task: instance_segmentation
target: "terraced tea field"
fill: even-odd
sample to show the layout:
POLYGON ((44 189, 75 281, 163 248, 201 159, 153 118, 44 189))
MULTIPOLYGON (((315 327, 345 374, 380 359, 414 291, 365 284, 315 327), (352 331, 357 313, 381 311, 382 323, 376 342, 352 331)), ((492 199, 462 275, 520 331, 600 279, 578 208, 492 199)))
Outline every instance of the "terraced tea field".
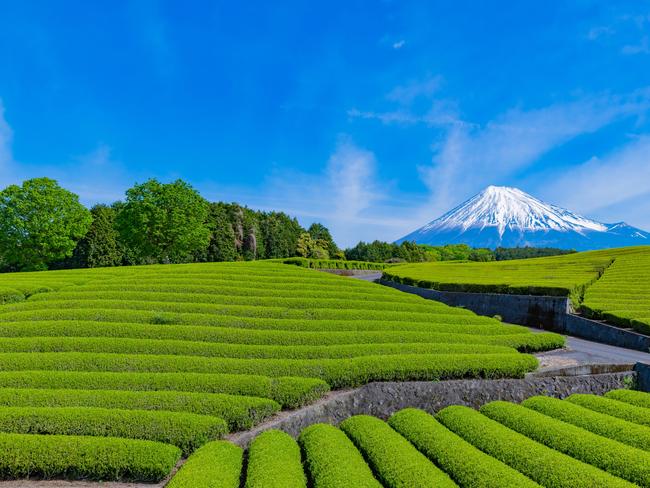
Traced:
POLYGON ((318 423, 304 429, 297 441, 281 431, 268 431, 258 436, 249 446, 244 467, 242 449, 223 440, 207 444, 195 453, 169 484, 170 488, 198 488, 212 486, 227 488, 247 487, 318 488, 330 487, 411 488, 438 486, 447 487, 562 487, 573 488, 650 486, 650 394, 619 389, 601 397, 590 395, 573 395, 564 400, 541 396, 529 398, 520 405, 500 401, 487 404, 478 411, 462 406, 450 406, 432 416, 418 409, 405 409, 395 414, 386 422, 372 416, 355 416, 346 420, 338 427, 318 423))
MULTIPOLYGON (((357 386, 375 380, 432 380, 474 377, 520 377, 537 367, 537 358, 526 353, 560 347, 565 339, 555 334, 533 334, 525 329, 373 284, 279 263, 260 262, 153 266, 7 274, 0 275, 0 288, 4 303, 0 308, 0 453, 0 478, 51 477, 153 481, 164 478, 178 461, 206 443, 233 431, 247 429, 283 409, 295 408, 313 401, 332 389, 357 386)), ((229 448, 217 449, 226 456, 241 456, 229 448)), ((195 454, 210 459, 212 447, 195 454)))
POLYGON ((520 260, 482 263, 459 263, 449 262, 412 264, 393 267, 384 272, 385 278, 401 283, 447 291, 455 291, 567 296, 589 316, 606 320, 614 324, 633 328, 642 333, 650 334, 650 247, 645 246, 578 253, 569 255, 520 260))

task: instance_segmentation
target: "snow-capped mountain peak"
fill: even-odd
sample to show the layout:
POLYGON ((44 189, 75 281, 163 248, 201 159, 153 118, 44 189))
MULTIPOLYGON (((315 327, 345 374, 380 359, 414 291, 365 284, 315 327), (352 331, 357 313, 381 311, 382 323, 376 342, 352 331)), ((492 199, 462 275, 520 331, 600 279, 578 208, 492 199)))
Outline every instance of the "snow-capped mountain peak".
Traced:
POLYGON ((442 216, 396 242, 407 240, 436 245, 458 243, 465 243, 475 247, 518 246, 549 246, 582 249, 593 249, 610 246, 602 244, 612 240, 619 241, 619 245, 647 244, 650 234, 630 226, 622 222, 615 224, 604 224, 582 216, 560 207, 546 203, 516 188, 500 186, 489 186, 481 192, 442 216))

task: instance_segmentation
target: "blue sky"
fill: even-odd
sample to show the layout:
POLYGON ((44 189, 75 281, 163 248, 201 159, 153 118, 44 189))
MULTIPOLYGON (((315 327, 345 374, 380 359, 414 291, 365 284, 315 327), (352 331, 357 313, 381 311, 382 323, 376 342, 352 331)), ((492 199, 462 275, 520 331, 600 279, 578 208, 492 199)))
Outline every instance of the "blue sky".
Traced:
POLYGON ((176 2, 170 1, 58 2, 0 1, 0 186, 43 174, 55 178, 89 204, 120 199, 127 187, 151 177, 188 180, 208 199, 242 202, 256 208, 286 210, 306 225, 317 219, 329 225, 340 245, 375 239, 393 240, 423 224, 491 184, 515 186, 551 202, 606 222, 623 221, 650 230, 650 1, 480 1, 176 2))

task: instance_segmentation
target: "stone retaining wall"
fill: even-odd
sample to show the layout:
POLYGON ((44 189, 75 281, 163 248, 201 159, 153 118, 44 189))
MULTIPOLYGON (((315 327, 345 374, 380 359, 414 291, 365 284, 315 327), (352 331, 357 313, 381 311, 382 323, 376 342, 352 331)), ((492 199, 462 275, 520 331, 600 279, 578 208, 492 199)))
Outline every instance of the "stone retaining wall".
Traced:
POLYGON ((261 432, 270 429, 280 429, 295 437, 306 427, 312 424, 321 422, 337 424, 353 415, 364 414, 372 415, 385 419, 402 408, 415 407, 433 413, 449 405, 464 405, 476 408, 491 401, 500 400, 519 402, 533 395, 549 395, 560 399, 574 393, 585 393, 602 394, 613 389, 624 388, 636 377, 636 373, 629 371, 625 372, 578 376, 539 377, 531 375, 524 379, 478 380, 458 380, 435 382, 383 382, 371 383, 356 389, 334 392, 314 404, 295 411, 285 412, 247 432, 232 434, 228 439, 244 447, 261 432))

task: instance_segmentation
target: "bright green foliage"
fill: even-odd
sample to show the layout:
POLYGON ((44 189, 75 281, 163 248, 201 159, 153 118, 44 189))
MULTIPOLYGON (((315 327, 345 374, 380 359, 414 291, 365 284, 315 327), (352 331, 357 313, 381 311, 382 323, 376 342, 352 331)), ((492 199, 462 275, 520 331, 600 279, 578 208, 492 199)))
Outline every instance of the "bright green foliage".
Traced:
POLYGON ((183 466, 166 486, 168 488, 239 488, 243 461, 243 452, 241 448, 225 441, 215 441, 205 445, 191 455, 183 466))
POLYGON ((567 488, 592 488, 597 486, 618 487, 631 487, 635 485, 552 449, 508 428, 468 407, 452 406, 440 411, 435 417, 448 428, 482 451, 519 471, 541 485, 550 488, 560 487, 567 488))
POLYGON ((173 391, 139 391, 40 389, 33 390, 22 388, 0 388, 0 406, 23 407, 98 407, 120 409, 151 410, 165 410, 177 412, 186 412, 217 417, 225 420, 230 430, 239 430, 251 428, 255 424, 278 411, 280 406, 272 400, 259 398, 219 394, 179 392, 173 391))
POLYGON ((227 431, 226 423, 221 419, 204 415, 161 411, 157 412, 137 410, 126 410, 99 408, 64 408, 2 407, 0 411, 0 432, 9 433, 100 436, 98 437, 118 437, 156 441, 177 446, 187 454, 209 441, 223 436, 227 431))
POLYGON ((549 417, 540 413, 512 403, 498 401, 484 405, 481 409, 481 413, 524 435, 558 451, 562 452, 582 461, 602 469, 614 475, 642 486, 650 486, 650 453, 629 446, 613 440, 602 437, 570 424, 549 417))
POLYGON ((594 411, 641 425, 650 427, 650 410, 642 407, 632 405, 625 402, 616 400, 608 397, 607 398, 591 395, 579 394, 575 394, 568 397, 566 400, 594 411))
POLYGON ((539 485, 523 475, 494 458, 484 453, 449 430, 424 411, 415 409, 404 409, 392 416, 388 423, 434 463, 442 468, 458 485, 469 488, 534 487, 539 485))
POLYGON ((316 222, 311 224, 307 231, 314 241, 323 244, 328 255, 332 258, 339 253, 339 249, 333 239, 329 230, 323 225, 316 222))
POLYGON ((307 488, 306 479, 302 465, 300 448, 294 439, 286 433, 276 430, 269 430, 257 436, 249 446, 245 488, 307 488))
POLYGON ((0 434, 0 479, 18 479, 28 477, 86 479, 108 481, 127 481, 156 482, 167 476, 180 458, 181 452, 177 447, 156 442, 115 438, 105 438, 76 436, 9 434, 0 434))
POLYGON ((434 465, 410 443, 396 432, 386 423, 374 417, 363 415, 359 415, 346 420, 339 426, 348 436, 362 453, 378 478, 384 486, 392 488, 441 487, 450 487, 457 486, 446 474, 434 465))
POLYGON ((353 270, 382 270, 391 265, 383 263, 379 263, 360 261, 351 261, 331 259, 310 259, 302 257, 297 257, 293 258, 289 258, 282 261, 285 264, 295 265, 307 268, 318 269, 330 269, 353 270))
POLYGON ((319 260, 327 260, 331 257, 328 251, 328 244, 325 240, 315 239, 307 232, 300 234, 296 246, 296 254, 304 258, 309 258, 319 260))
POLYGON ((305 465, 311 481, 311 485, 315 488, 381 488, 382 486, 374 477, 372 472, 355 446, 343 432, 335 427, 325 424, 315 424, 303 430, 299 438, 299 442, 305 455, 305 465))
POLYGON ((575 404, 550 397, 537 396, 527 399, 521 405, 548 416, 577 426, 601 436, 606 437, 643 450, 650 451, 650 428, 590 410, 575 404))
POLYGON ((60 187, 56 181, 46 178, 36 178, 23 182, 22 186, 11 185, 0 192, 0 261, 10 267, 25 270, 47 269, 49 263, 71 256, 78 240, 85 235, 91 223, 91 214, 78 200, 78 196, 60 187))
POLYGON ((616 256, 615 260, 602 278, 586 291, 582 310, 588 315, 598 319, 604 319, 616 325, 627 327, 632 327, 640 333, 650 334, 650 247, 637 248, 637 253, 630 252, 616 256))
POLYGON ((153 178, 144 183, 135 186, 126 191, 126 201, 117 216, 117 225, 122 240, 135 254, 142 263, 176 263, 190 261, 195 253, 207 248, 211 232, 205 224, 208 214, 208 203, 188 184, 181 180, 164 185, 153 178))
POLYGON ((650 409, 650 393, 640 391, 630 390, 624 390, 614 390, 609 392, 604 395, 607 397, 637 406, 650 409))
POLYGON ((199 260, 203 260, 211 262, 228 261, 233 261, 237 259, 237 249, 235 243, 235 233, 229 218, 227 206, 221 203, 210 203, 208 212, 207 225, 210 231, 210 240, 203 259, 200 259, 204 254, 199 251, 199 260))

